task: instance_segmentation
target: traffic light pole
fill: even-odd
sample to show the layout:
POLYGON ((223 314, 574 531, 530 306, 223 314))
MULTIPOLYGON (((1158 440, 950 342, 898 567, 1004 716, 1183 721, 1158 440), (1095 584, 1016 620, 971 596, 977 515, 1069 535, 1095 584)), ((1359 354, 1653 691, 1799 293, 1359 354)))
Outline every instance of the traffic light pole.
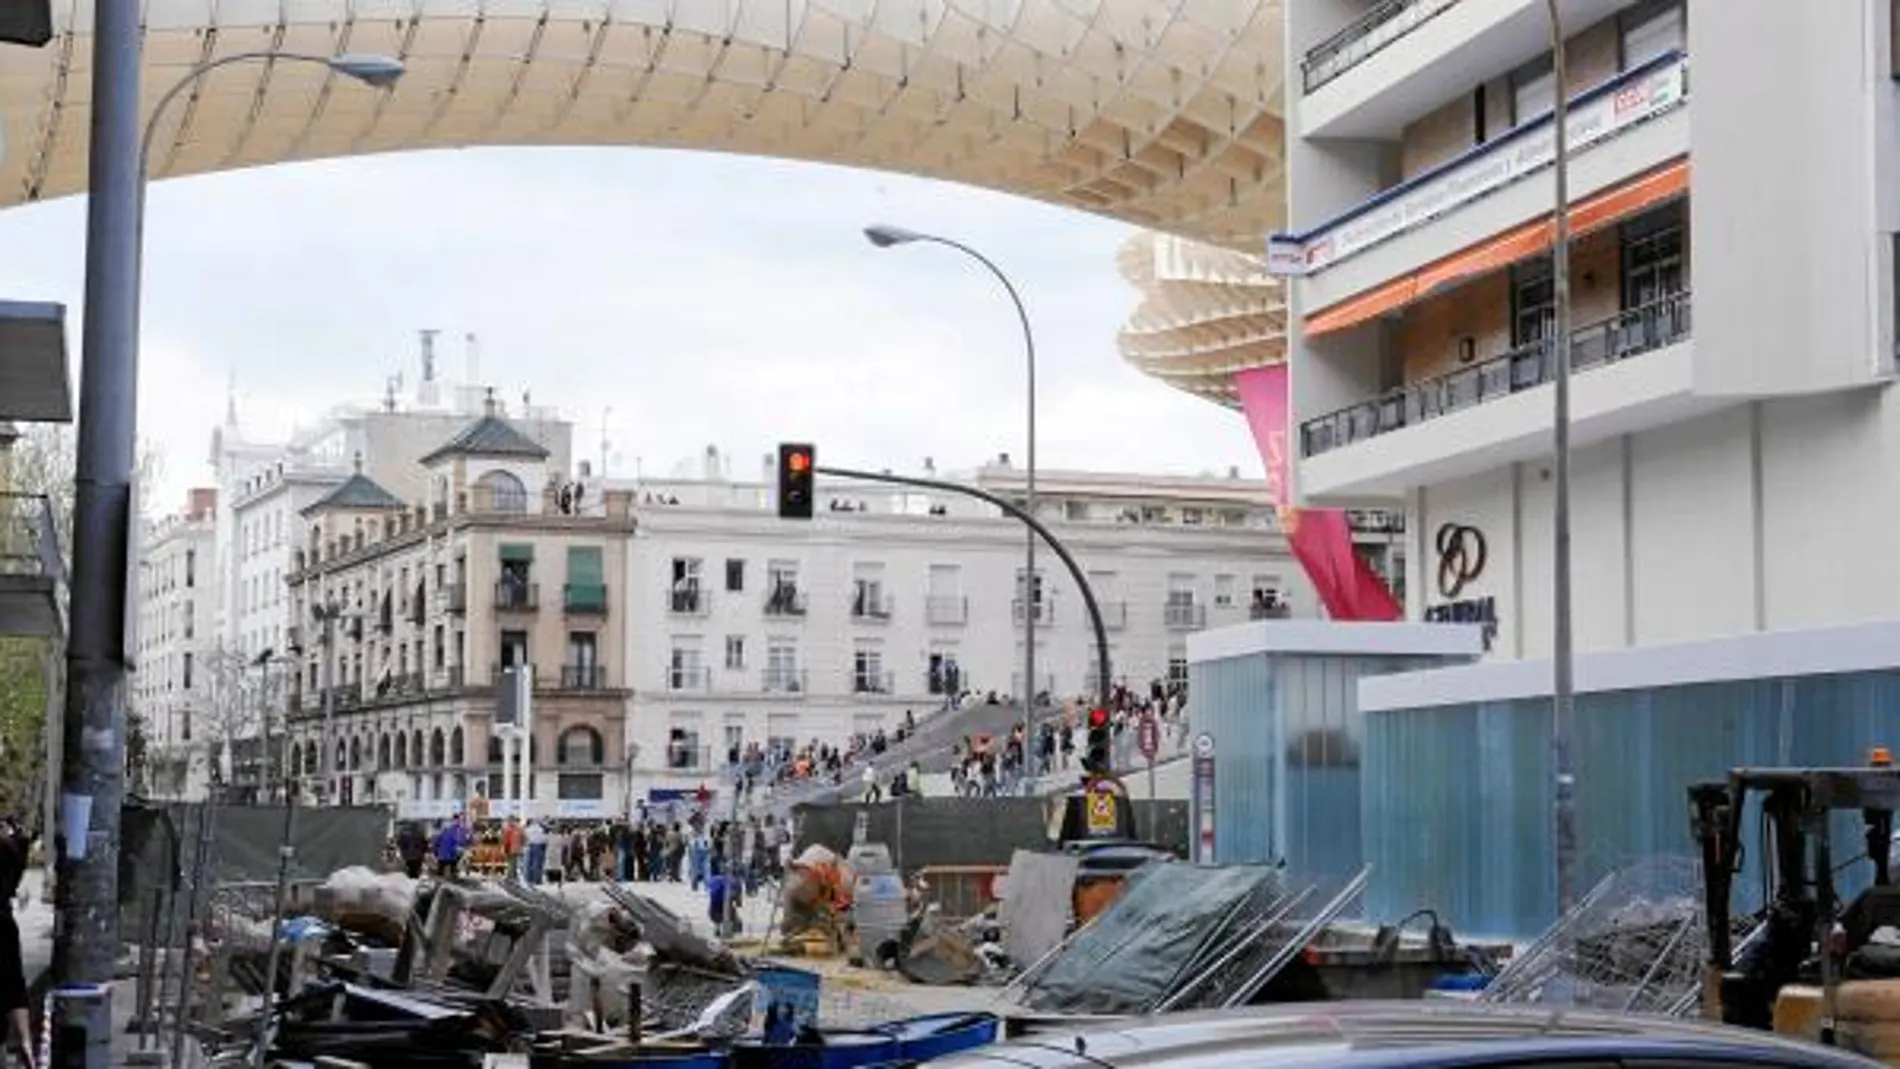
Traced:
MULTIPOLYGON (((1105 627, 1096 598, 1085 574, 1065 547, 1048 529, 1025 510, 998 496, 970 486, 936 480, 815 465, 814 473, 850 479, 935 490, 975 498, 995 506, 1022 522, 1059 557, 1081 592, 1094 631, 1098 660, 1098 703, 1103 710, 1111 707, 1112 675, 1105 627)), ((1025 760, 1035 740, 1024 738, 1025 760)))

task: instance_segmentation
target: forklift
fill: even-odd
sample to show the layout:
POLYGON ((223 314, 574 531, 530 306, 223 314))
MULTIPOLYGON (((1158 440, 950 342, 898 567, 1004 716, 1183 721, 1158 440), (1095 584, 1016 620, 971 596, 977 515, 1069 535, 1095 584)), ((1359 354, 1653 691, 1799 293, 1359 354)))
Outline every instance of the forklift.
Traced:
POLYGON ((1703 1016, 1730 1024, 1856 1048, 1892 1065, 1900 1060, 1900 948, 1870 947, 1870 936, 1881 926, 1900 926, 1900 894, 1888 865, 1895 809, 1900 809, 1900 773, 1883 747, 1865 768, 1735 769, 1725 780, 1689 786, 1692 834, 1700 850, 1709 954, 1703 981, 1703 1016), (1745 817, 1751 800, 1759 800, 1763 926, 1738 946, 1733 933, 1730 896, 1744 856, 1745 817), (1837 861, 1830 824, 1835 813, 1860 813, 1865 855, 1837 861), (1834 877, 1863 858, 1872 864, 1872 885, 1849 905, 1841 904, 1834 877), (1836 1033, 1844 1009, 1853 1024, 1836 1033))

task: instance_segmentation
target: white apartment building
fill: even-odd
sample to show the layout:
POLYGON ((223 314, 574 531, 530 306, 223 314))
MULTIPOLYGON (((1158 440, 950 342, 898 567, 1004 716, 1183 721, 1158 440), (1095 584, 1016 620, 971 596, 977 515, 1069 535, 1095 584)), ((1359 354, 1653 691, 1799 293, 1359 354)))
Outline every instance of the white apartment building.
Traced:
MULTIPOLYGON (((1565 0, 1571 147, 1575 635, 1584 653, 1895 619, 1900 557, 1866 550, 1865 535, 1893 527, 1900 404, 1892 390, 1900 194, 1900 98, 1891 0, 1565 0)), ((1271 241, 1271 258, 1291 279, 1289 336, 1299 493, 1307 503, 1404 507, 1409 519, 1410 613, 1491 616, 1496 659, 1544 658, 1551 648, 1551 271, 1553 65, 1544 0, 1427 0, 1367 8, 1352 0, 1289 3, 1288 175, 1292 229, 1271 241)))
POLYGON ((148 524, 141 538, 141 574, 137 590, 135 667, 130 679, 133 708, 142 721, 148 751, 146 789, 157 797, 199 797, 211 778, 214 731, 207 713, 214 699, 209 665, 217 645, 215 588, 212 580, 218 503, 215 489, 192 490, 185 510, 148 524))
MULTIPOLYGON (((716 477, 645 481, 636 488, 629 608, 632 768, 645 790, 682 790, 712 779, 735 747, 836 741, 929 714, 956 688, 1009 696, 1023 693, 1022 582, 1025 529, 992 507, 966 497, 821 478, 813 521, 779 520, 769 465, 756 480, 716 477)), ((1189 478, 1046 471, 1038 474, 1038 513, 1076 557, 1098 599, 1106 627, 1113 678, 1144 689, 1155 679, 1185 679, 1187 633, 1282 611, 1311 616, 1315 599, 1286 548, 1261 482, 1240 476, 1189 478)), ((1077 586, 1053 552, 1037 553, 1037 689, 1059 698, 1092 694, 1096 676, 1093 634, 1077 586)), ((1024 479, 1006 460, 975 472, 972 484, 1019 501, 1024 479)))

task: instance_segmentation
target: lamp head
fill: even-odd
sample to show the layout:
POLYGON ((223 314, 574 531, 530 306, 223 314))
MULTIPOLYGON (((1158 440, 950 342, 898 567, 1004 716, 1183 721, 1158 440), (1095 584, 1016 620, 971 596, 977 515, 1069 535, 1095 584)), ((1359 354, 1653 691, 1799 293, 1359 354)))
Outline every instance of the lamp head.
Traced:
POLYGON ((400 79, 405 71, 405 65, 402 60, 394 57, 370 54, 342 54, 329 59, 328 66, 335 72, 352 78, 374 88, 388 88, 400 79))
POLYGON ((875 224, 864 228, 863 234, 875 247, 884 248, 914 242, 926 239, 926 235, 903 228, 885 224, 875 224))

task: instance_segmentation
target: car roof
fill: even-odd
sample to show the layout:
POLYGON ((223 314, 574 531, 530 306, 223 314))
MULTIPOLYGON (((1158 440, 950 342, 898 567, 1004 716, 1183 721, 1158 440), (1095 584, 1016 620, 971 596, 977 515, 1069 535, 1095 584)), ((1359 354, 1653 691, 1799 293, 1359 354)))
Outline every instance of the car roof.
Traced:
POLYGON ((1341 1069, 1473 1064, 1516 1058, 1682 1057, 1805 1066, 1870 1066, 1875 1064, 1848 1052, 1699 1021, 1532 1006, 1505 1006, 1452 1002, 1408 1001, 1404 1002, 1312 1003, 1078 1023, 931 1064, 936 1069, 1225 1069, 1241 1056, 1249 1067, 1337 1067, 1341 1069))

